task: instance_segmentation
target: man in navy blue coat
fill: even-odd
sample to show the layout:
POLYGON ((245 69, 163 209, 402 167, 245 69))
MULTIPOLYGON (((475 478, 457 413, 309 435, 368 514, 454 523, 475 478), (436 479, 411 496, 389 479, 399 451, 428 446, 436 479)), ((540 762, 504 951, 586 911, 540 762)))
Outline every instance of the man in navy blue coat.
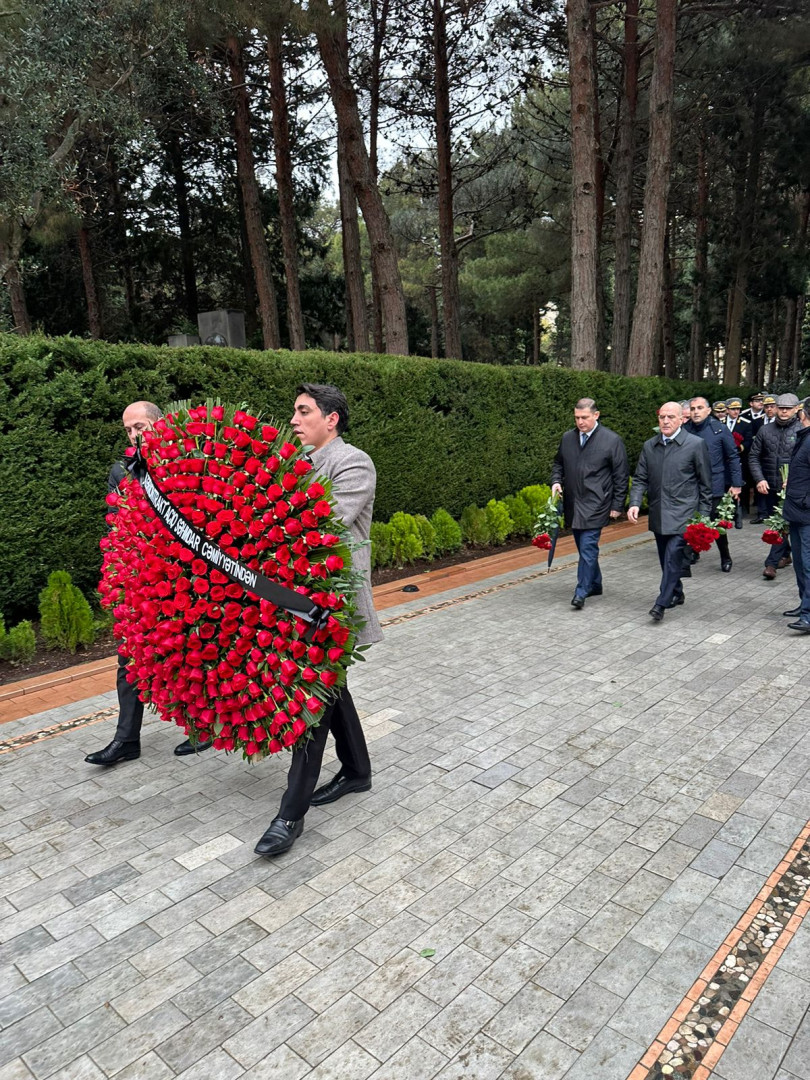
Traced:
POLYGON ((562 493, 566 525, 572 529, 579 556, 576 588, 571 603, 577 611, 583 608, 587 597, 602 594, 602 578, 598 560, 601 529, 611 521, 617 519, 623 511, 628 489, 629 469, 626 451, 621 436, 599 423, 600 412, 592 398, 581 398, 574 407, 575 428, 563 434, 552 468, 552 494, 562 493))
POLYGON ((797 433, 794 447, 790 462, 783 511, 783 515, 789 526, 794 569, 800 596, 800 605, 784 614, 788 616, 798 616, 798 621, 789 624, 790 628, 805 633, 810 633, 810 397, 806 397, 801 403, 796 415, 802 426, 797 433))
MULTIPOLYGON (((708 447, 712 478, 712 489, 711 518, 715 518, 720 501, 729 490, 735 498, 739 498, 743 481, 740 457, 733 437, 727 425, 711 416, 711 407, 705 397, 695 397, 690 400, 690 421, 685 426, 685 430, 703 439, 708 447)), ((720 556, 722 572, 730 572, 732 565, 727 535, 722 532, 716 542, 720 556)))

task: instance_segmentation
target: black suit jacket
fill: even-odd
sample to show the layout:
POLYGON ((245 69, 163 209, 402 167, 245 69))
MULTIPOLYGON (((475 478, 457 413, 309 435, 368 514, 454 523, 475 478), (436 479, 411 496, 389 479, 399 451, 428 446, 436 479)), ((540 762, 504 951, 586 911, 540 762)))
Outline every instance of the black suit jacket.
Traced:
POLYGON ((558 483, 563 486, 563 503, 566 526, 577 529, 591 529, 602 528, 608 523, 610 511, 623 511, 628 489, 629 469, 626 451, 620 436, 600 423, 594 428, 583 448, 580 444, 580 433, 576 428, 563 434, 552 468, 551 484, 558 483))

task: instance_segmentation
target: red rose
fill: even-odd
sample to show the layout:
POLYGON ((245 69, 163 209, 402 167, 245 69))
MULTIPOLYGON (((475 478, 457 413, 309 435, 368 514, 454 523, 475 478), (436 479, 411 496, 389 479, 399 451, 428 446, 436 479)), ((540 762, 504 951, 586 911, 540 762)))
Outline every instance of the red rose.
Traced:
POLYGON ((325 562, 326 568, 330 573, 334 573, 344 568, 344 560, 335 554, 331 554, 326 557, 325 562))
POLYGON ((542 550, 551 550, 552 546, 552 540, 548 533, 544 533, 536 536, 531 541, 532 545, 542 550))

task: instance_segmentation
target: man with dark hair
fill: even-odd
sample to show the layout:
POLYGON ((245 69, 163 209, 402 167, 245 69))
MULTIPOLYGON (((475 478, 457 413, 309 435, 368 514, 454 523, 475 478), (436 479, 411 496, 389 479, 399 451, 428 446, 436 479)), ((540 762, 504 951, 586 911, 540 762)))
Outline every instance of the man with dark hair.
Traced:
POLYGON ((644 443, 634 477, 627 517, 633 523, 637 522, 643 494, 648 493, 649 509, 649 527, 655 536, 662 573, 659 595, 649 613, 654 621, 661 622, 667 609, 685 603, 681 579, 685 544, 683 534, 686 526, 696 512, 707 514, 711 506, 712 476, 708 450, 704 440, 683 430, 681 405, 677 402, 668 402, 661 406, 658 413, 660 433, 644 443))
MULTIPOLYGON (((758 493, 763 497, 765 505, 760 516, 764 519, 774 512, 782 486, 781 468, 790 462, 797 435, 802 426, 796 415, 800 404, 799 399, 795 394, 787 393, 779 396, 775 403, 775 419, 773 423, 764 423, 755 436, 749 456, 750 471, 758 493)), ((790 565, 792 549, 788 540, 781 544, 771 545, 763 570, 763 577, 767 580, 775 579, 778 570, 790 565)))
MULTIPOLYGON (((140 737, 144 708, 135 685, 127 679, 129 659, 119 651, 116 684, 119 707, 119 715, 116 731, 112 741, 103 749, 86 756, 85 762, 97 765, 110 765, 138 758, 140 754, 140 737)), ((135 401, 124 410, 122 421, 130 445, 135 446, 145 432, 152 429, 155 423, 163 414, 158 406, 148 401, 135 401)), ((128 472, 127 467, 123 460, 113 464, 108 477, 108 492, 115 492, 128 472)), ((211 742, 194 746, 187 740, 175 747, 175 755, 183 756, 211 746, 211 742)))
POLYGON ((798 607, 783 613, 787 616, 797 617, 797 621, 789 624, 790 629, 810 634, 810 396, 801 401, 796 417, 801 426, 796 435, 794 447, 790 462, 783 509, 783 515, 789 526, 794 569, 800 596, 798 607))
MULTIPOLYGON (((256 854, 274 856, 289 850, 303 830, 304 817, 309 807, 328 804, 349 793, 368 791, 371 787, 371 765, 361 723, 347 686, 327 707, 308 741, 293 751, 285 792, 277 815, 256 845, 256 854), (335 747, 342 767, 332 780, 315 790, 329 730, 335 738, 335 747)), ((316 474, 327 477, 331 482, 338 515, 359 542, 368 542, 376 485, 376 472, 371 458, 361 450, 344 442, 341 435, 348 425, 349 411, 345 396, 336 386, 306 383, 298 387, 291 426, 303 445, 312 447, 311 458, 316 474)), ((363 572, 366 581, 356 597, 357 613, 366 621, 357 637, 357 644, 370 644, 381 639, 382 633, 373 605, 370 580, 370 548, 367 544, 353 553, 353 567, 363 572)))
MULTIPOLYGON (((715 518, 719 504, 726 493, 730 492, 735 498, 739 498, 743 481, 740 457, 728 426, 710 416, 711 409, 705 397, 696 397, 690 400, 691 420, 683 429, 705 440, 708 449, 712 474, 712 500, 710 514, 715 518)), ((721 562, 721 572, 728 573, 733 568, 727 535, 721 533, 716 542, 721 562)))
POLYGON ((566 525, 571 527, 579 555, 576 590, 570 604, 580 611, 589 596, 603 594, 602 579, 598 560, 601 529, 622 514, 627 493, 629 470, 625 447, 619 435, 598 422, 600 414, 593 399, 581 398, 574 407, 575 429, 563 434, 552 468, 552 494, 562 493, 566 525))

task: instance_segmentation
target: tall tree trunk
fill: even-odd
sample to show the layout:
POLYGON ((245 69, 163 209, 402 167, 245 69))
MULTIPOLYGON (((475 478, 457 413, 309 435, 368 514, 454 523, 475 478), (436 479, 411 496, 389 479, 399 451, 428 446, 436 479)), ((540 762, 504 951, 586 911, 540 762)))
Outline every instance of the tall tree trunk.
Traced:
POLYGON ((279 349, 280 342, 277 303, 261 210, 259 189, 256 177, 250 128, 250 113, 242 46, 235 36, 230 35, 225 43, 234 98, 234 128, 237 157, 237 175, 242 197, 245 223, 262 327, 264 348, 279 349))
POLYGON ((122 196, 117 159, 114 152, 110 147, 107 158, 108 172, 112 197, 112 204, 119 251, 118 255, 120 262, 124 287, 125 308, 128 319, 136 333, 140 327, 140 314, 135 287, 130 254, 124 200, 122 196))
POLYGON ((667 228, 665 236, 664 267, 664 276, 662 292, 662 342, 664 375, 671 379, 677 379, 676 353, 675 342, 674 279, 671 250, 671 223, 667 228))
POLYGON ((757 378, 753 384, 756 387, 761 387, 765 385, 766 378, 767 356, 767 335, 763 325, 760 336, 760 343, 757 370, 757 378))
POLYGON ((639 63, 638 30, 639 0, 627 0, 625 8, 623 56, 624 77, 619 122, 619 136, 615 166, 615 184, 616 192, 615 225, 614 297, 611 354, 611 371, 622 375, 626 368, 632 306, 632 253, 634 165, 635 153, 635 123, 638 95, 638 73, 639 63))
POLYGON ((794 343, 790 376, 791 380, 794 384, 798 384, 801 374, 801 364, 803 337, 803 330, 806 307, 806 295, 799 295, 797 303, 796 331, 794 337, 794 343))
POLYGON ((699 381, 703 376, 705 355, 706 289, 708 258, 708 205, 709 187, 707 161, 706 133, 704 125, 701 121, 698 131, 697 190, 695 236, 694 277, 692 299, 692 321, 690 345, 689 376, 692 381, 699 381))
POLYGON ((347 165, 367 229, 371 249, 372 269, 379 283, 387 351, 391 353, 408 354, 406 310, 394 239, 378 186, 373 176, 366 147, 356 94, 349 71, 345 0, 334 0, 333 11, 325 0, 312 0, 310 10, 319 17, 316 28, 316 36, 322 61, 327 74, 340 137, 344 146, 347 165))
POLYGON ((250 246, 246 225, 246 218, 241 186, 233 174, 230 178, 233 184, 237 206, 239 211, 239 240, 238 247, 240 274, 245 308, 246 337, 249 341, 256 335, 260 327, 260 320, 258 314, 258 301, 251 259, 250 246))
POLYGON ((791 368, 796 331, 797 311, 797 299, 794 295, 785 299, 785 315, 780 353, 780 377, 788 377, 791 368))
POLYGON ((751 364, 749 374, 749 384, 755 387, 759 386, 761 382, 761 377, 759 371, 759 352, 761 332, 760 322, 756 316, 752 316, 751 329, 751 364))
POLYGON ((184 304, 187 317, 191 322, 196 322, 198 313, 198 305, 194 246, 188 197, 188 186, 179 137, 173 130, 167 138, 167 149, 173 180, 177 210, 184 289, 184 304))
POLYGON ((754 106, 744 191, 740 216, 735 278, 732 288, 728 333, 725 356, 725 379, 731 385, 737 385, 740 379, 742 335, 745 313, 745 302, 748 282, 753 235, 755 225, 760 169, 764 107, 758 97, 754 106))
MULTIPOLYGON (((382 51, 387 31, 390 0, 371 0, 372 41, 371 54, 371 68, 369 74, 369 161, 374 182, 378 183, 378 149, 379 121, 382 79, 382 51)), ((371 298, 372 332, 374 348, 377 353, 382 353, 384 348, 382 308, 380 288, 376 273, 371 274, 371 298)))
POLYGON ((437 286, 431 284, 427 289, 431 321, 431 356, 438 359, 440 355, 440 340, 439 317, 437 298, 437 286))
POLYGON ((267 43, 268 64, 270 80, 270 92, 280 227, 286 285, 288 330, 291 349, 298 351, 305 350, 306 344, 300 294, 291 147, 287 96, 283 68, 282 35, 280 26, 276 25, 269 29, 267 43))
POLYGON ((351 341, 348 348, 353 351, 369 351, 369 341, 364 282, 356 200, 341 142, 338 137, 338 176, 342 231, 342 248, 347 309, 351 326, 351 341))
POLYGON ((19 268, 18 258, 14 258, 14 253, 6 242, 0 240, 0 265, 3 269, 3 276, 8 290, 15 333, 26 336, 31 334, 31 324, 28 312, 23 283, 19 268))
POLYGON ((778 302, 775 300, 772 307, 772 315, 771 348, 768 373, 768 387, 773 386, 776 380, 778 353, 779 331, 779 315, 778 302))
POLYGON ((99 339, 103 336, 100 305, 94 272, 89 229, 83 221, 78 231, 77 240, 86 300, 89 333, 92 338, 99 339))
POLYGON ((436 124, 438 197, 438 215, 441 267, 445 357, 462 359, 460 304, 458 277, 458 253, 455 237, 453 197, 452 151, 447 32, 444 0, 432 0, 435 116, 436 124))
POLYGON ((629 375, 649 375, 659 325, 661 292, 664 270, 664 254, 672 149, 672 117, 677 0, 658 0, 656 19, 656 42, 650 93, 650 132, 644 198, 642 235, 639 262, 637 298, 634 310, 627 369, 629 375))
POLYGON ((598 366, 599 319, 598 286, 598 157, 595 137, 596 109, 596 80, 593 65, 593 50, 589 0, 569 0, 566 6, 570 76, 572 181, 571 321, 571 365, 576 369, 595 370, 598 366))

